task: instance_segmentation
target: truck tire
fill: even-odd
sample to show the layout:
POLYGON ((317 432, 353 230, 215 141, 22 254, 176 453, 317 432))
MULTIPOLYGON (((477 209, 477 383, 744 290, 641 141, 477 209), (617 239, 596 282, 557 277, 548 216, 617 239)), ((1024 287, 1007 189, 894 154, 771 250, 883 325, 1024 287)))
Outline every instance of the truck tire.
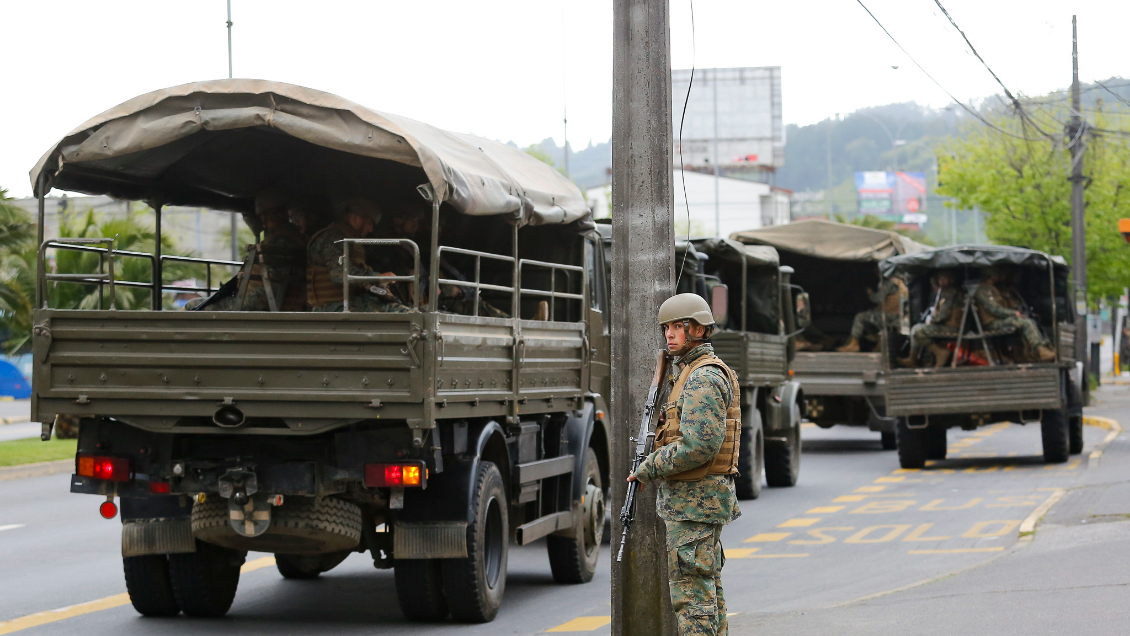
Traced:
POLYGON ((1084 448, 1083 425, 1084 427, 1082 416, 1071 416, 1069 422, 1069 450, 1072 455, 1082 453, 1084 448))
POLYGON ((330 497, 318 501, 312 497, 287 497, 283 505, 272 509, 271 525, 263 535, 253 538, 241 537, 231 527, 227 500, 217 496, 209 496, 205 501, 194 504, 192 512, 192 530, 195 537, 213 544, 238 550, 255 550, 296 555, 320 556, 348 551, 357 546, 360 540, 362 521, 360 508, 354 503, 330 497))
POLYGON ((443 559, 442 576, 445 595, 452 617, 463 622, 488 622, 494 619, 500 606, 505 588, 508 553, 509 524, 506 491, 498 468, 491 462, 481 461, 476 472, 467 535, 467 557, 459 559, 443 559))
POLYGON ((881 446, 883 450, 895 450, 897 447, 897 442, 896 433, 892 431, 893 432, 881 431, 881 446))
POLYGON ((923 437, 925 456, 927 460, 942 460, 946 459, 948 449, 947 442, 947 429, 940 427, 927 427, 923 432, 923 437))
POLYGON ((923 468, 926 460, 925 437, 924 429, 912 429, 908 427, 906 419, 900 417, 896 425, 897 448, 900 467, 904 469, 923 468))
POLYGON ((801 418, 799 404, 793 402, 791 420, 793 425, 785 434, 785 441, 773 440, 766 440, 764 451, 764 466, 767 485, 771 487, 792 487, 798 482, 802 445, 800 433, 801 418))
POLYGON ((185 615, 192 617, 220 617, 227 613, 233 602, 246 553, 214 545, 197 540, 195 553, 169 554, 169 572, 175 599, 185 615))
POLYGON ((123 566, 127 590, 132 604, 136 611, 143 616, 160 617, 176 616, 181 611, 174 595, 170 578, 168 557, 163 554, 130 557, 123 557, 123 566))
POLYGON ((591 581, 595 572, 603 539, 605 522, 605 511, 603 485, 596 453, 592 448, 587 448, 585 455, 584 471, 586 488, 580 508, 581 512, 574 525, 574 537, 548 536, 546 545, 553 578, 558 583, 578 584, 591 581))
POLYGON ((764 435, 761 427, 753 428, 742 428, 740 442, 738 466, 739 473, 735 481, 736 492, 739 500, 749 500, 756 499, 760 496, 762 487, 762 475, 764 471, 764 435))
POLYGON ((1042 444, 1045 463, 1065 463, 1070 457, 1069 422, 1065 409, 1051 409, 1044 411, 1041 421, 1042 444))
POLYGON ((310 580, 318 578, 321 573, 327 572, 343 562, 349 555, 349 550, 321 555, 299 555, 279 554, 275 555, 277 569, 284 578, 300 580, 310 580))
POLYGON ((407 619, 420 622, 434 622, 444 620, 448 614, 448 606, 444 597, 442 573, 442 559, 405 559, 395 561, 394 575, 399 605, 402 612, 407 619))

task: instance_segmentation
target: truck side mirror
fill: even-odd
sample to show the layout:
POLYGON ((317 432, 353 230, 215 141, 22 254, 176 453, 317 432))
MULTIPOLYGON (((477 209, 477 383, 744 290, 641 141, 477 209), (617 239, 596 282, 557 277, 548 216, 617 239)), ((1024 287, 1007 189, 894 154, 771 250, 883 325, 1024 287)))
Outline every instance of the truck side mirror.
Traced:
POLYGON ((802 330, 810 326, 812 321, 810 300, 808 292, 800 292, 795 295, 795 312, 796 326, 798 330, 802 330))
POLYGON ((714 286, 710 290, 710 298, 709 302, 713 316, 718 323, 725 323, 728 311, 728 286, 724 284, 719 284, 714 286))

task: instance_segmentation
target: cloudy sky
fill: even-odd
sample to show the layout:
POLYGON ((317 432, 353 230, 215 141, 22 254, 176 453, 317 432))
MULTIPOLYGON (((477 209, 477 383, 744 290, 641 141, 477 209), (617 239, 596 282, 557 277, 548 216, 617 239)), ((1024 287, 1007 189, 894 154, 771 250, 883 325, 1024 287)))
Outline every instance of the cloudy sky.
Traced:
MULTIPOLYGON (((332 92, 375 109, 412 117, 444 128, 527 144, 550 136, 562 140, 562 104, 568 105, 570 143, 576 148, 611 137, 611 0, 516 0, 387 2, 382 0, 233 0, 234 75, 289 82, 332 92)), ((224 0, 200 0, 190 3, 148 0, 39 0, 3 3, 4 37, 0 39, 0 185, 16 197, 30 194, 27 172, 52 143, 87 119, 127 99, 158 88, 228 75, 224 0)), ((785 122, 806 124, 863 107, 905 100, 943 107, 950 99, 903 55, 854 0, 697 0, 694 4, 696 46, 692 49, 690 1, 671 0, 673 66, 711 67, 781 65, 785 122)), ((1070 82, 1071 13, 1079 14, 1081 75, 1084 80, 1130 75, 1130 61, 1125 53, 1125 26, 1130 20, 1130 2, 1107 0, 943 0, 944 5, 1009 88, 1031 96, 1064 87, 1070 82)), ((932 0, 863 0, 885 26, 939 82, 960 99, 977 99, 998 91, 932 0)))

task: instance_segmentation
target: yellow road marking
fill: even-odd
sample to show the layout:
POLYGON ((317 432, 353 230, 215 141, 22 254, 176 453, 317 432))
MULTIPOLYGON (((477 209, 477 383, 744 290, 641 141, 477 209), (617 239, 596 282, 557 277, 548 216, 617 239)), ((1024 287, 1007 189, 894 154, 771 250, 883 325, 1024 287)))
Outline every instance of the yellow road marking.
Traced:
MULTIPOLYGON (((129 594, 123 593, 93 601, 42 612, 14 619, 0 623, 0 635, 8 634, 30 628, 63 620, 95 612, 119 607, 130 604, 129 594)), ((275 557, 263 557, 246 563, 241 567, 241 573, 246 573, 275 565, 275 557)))
POLYGON ((846 506, 825 506, 821 507, 816 507, 809 510, 804 514, 829 514, 837 512, 843 510, 846 506))
POLYGON ((985 521, 976 523, 971 529, 962 535, 963 538, 984 538, 1004 536, 1017 528, 1023 522, 1020 520, 995 520, 993 521, 985 521), (995 525, 999 527, 992 530, 987 530, 995 525))
POLYGON ((910 550, 907 554, 947 554, 970 553, 995 552, 1003 551, 1005 549, 1002 545, 998 547, 981 548, 947 549, 917 550, 910 550))
POLYGON ((932 523, 920 525, 912 531, 905 537, 901 540, 905 542, 932 541, 937 541, 950 539, 950 536, 939 536, 927 537, 921 536, 927 531, 935 525, 932 523))
POLYGON ((747 558, 754 553, 761 549, 759 548, 742 548, 738 549, 728 548, 724 548, 724 555, 726 559, 736 559, 747 558))
POLYGON ((833 504, 834 503, 859 502, 865 499, 865 495, 845 495, 837 497, 833 500, 833 504))
POLYGON ((581 616, 551 629, 546 632, 570 632, 593 631, 611 623, 611 616, 581 616))
POLYGON ((885 489, 887 486, 865 486, 857 488, 852 492, 861 493, 870 493, 879 492, 885 489))
POLYGON ((766 559, 779 558, 793 558, 808 557, 811 555, 807 553, 784 553, 780 554, 753 554, 746 558, 762 558, 766 559))
POLYGON ((873 483, 886 483, 901 482, 905 480, 905 476, 886 476, 875 479, 873 483))
POLYGON ((899 468, 891 473, 896 475, 900 474, 909 473, 921 472, 921 469, 915 468, 905 469, 899 468))
POLYGON ((859 544, 882 543, 891 541, 911 528, 911 524, 887 524, 867 527, 844 539, 844 543, 859 544), (865 538, 872 533, 886 529, 886 533, 876 538, 865 538))
POLYGON ((814 525, 820 521, 820 518, 794 518, 786 521, 776 526, 780 528, 803 527, 806 527, 814 525))
POLYGON ((984 500, 981 498, 973 498, 964 504, 957 506, 938 506, 946 500, 944 499, 936 499, 920 507, 919 510, 926 511, 933 511, 956 510, 967 509, 975 506, 984 500))
POLYGON ((851 531, 855 529, 854 527, 825 527, 811 529, 807 531, 808 535, 816 540, 797 539, 788 542, 789 544, 806 545, 822 545, 836 542, 836 537, 826 534, 832 531, 851 531))
POLYGON ((744 543, 759 542, 774 542, 779 541, 791 535, 793 533, 785 532, 780 533, 760 533, 745 540, 744 543))

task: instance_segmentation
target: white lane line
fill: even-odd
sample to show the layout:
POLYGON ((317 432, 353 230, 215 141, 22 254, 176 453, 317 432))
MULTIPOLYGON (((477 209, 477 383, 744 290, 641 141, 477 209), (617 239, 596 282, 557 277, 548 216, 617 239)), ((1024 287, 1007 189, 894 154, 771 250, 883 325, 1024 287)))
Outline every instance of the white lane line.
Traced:
POLYGON ((0 525, 0 531, 12 530, 20 528, 25 527, 26 524, 9 524, 7 525, 0 525))

